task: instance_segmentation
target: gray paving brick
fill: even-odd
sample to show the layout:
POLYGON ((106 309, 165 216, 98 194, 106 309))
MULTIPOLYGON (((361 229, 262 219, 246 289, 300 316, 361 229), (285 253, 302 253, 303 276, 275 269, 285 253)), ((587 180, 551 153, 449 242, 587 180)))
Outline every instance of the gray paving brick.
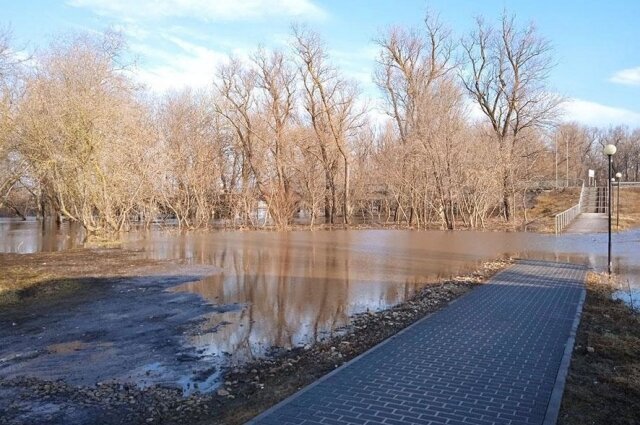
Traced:
POLYGON ((380 345, 252 421, 256 424, 292 423, 301 424, 401 424, 542 424, 584 288, 585 267, 575 265, 536 261, 520 261, 449 306, 412 326, 391 340, 380 345))

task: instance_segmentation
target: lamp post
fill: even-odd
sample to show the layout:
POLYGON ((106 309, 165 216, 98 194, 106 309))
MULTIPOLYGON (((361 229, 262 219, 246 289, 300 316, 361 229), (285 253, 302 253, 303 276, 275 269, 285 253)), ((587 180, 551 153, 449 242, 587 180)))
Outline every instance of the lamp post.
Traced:
POLYGON ((620 201, 620 185, 622 176, 622 172, 617 172, 615 176, 617 183, 617 191, 616 212, 616 225, 617 229, 619 229, 619 225, 620 201))
POLYGON ((567 136, 566 145, 566 186, 568 189, 569 185, 569 151, 568 153, 569 147, 569 139, 567 136))
POLYGON ((608 210, 608 274, 611 275, 612 271, 612 259, 611 254, 612 248, 611 233, 612 231, 611 226, 612 222, 611 215, 611 203, 612 197, 611 193, 612 167, 612 157, 616 152, 617 149, 615 145, 609 144, 604 147, 603 153, 608 157, 608 204, 607 202, 608 210))

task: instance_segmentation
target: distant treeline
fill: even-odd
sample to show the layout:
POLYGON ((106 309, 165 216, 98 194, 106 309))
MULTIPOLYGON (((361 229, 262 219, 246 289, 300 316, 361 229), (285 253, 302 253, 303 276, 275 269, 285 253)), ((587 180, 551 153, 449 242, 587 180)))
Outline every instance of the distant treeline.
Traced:
POLYGON ((518 26, 512 16, 502 16, 494 26, 478 19, 474 31, 460 38, 430 14, 421 28, 393 28, 377 36, 378 63, 374 76, 388 121, 372 120, 366 95, 333 64, 328 50, 319 35, 301 26, 292 30, 290 47, 280 50, 257 49, 248 61, 232 57, 211 74, 211 87, 156 95, 135 82, 123 38, 118 34, 62 36, 34 56, 16 55, 9 30, 0 32, 0 208, 24 215, 28 211, 81 223, 89 235, 114 236, 138 220, 148 223, 169 215, 186 228, 205 227, 218 220, 233 226, 259 226, 265 223, 258 210, 277 228, 286 228, 302 213, 312 227, 316 223, 348 223, 356 215, 418 228, 438 223, 449 230, 461 225, 477 229, 496 217, 511 223, 523 220, 528 191, 540 180, 585 178, 587 168, 603 169, 602 145, 610 142, 619 146, 614 165, 627 179, 639 180, 640 131, 623 128, 596 129, 559 121, 561 100, 546 84, 553 61, 549 44, 532 26, 518 26))

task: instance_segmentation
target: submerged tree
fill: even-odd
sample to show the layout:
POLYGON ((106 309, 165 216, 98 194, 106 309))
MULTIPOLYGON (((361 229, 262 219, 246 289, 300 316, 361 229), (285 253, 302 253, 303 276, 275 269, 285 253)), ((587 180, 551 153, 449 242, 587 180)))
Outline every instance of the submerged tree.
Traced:
POLYGON ((12 206, 25 216, 21 203, 84 226, 90 236, 115 236, 136 219, 148 224, 157 218, 173 217, 181 227, 192 228, 214 225, 288 228, 299 214, 308 218, 313 227, 324 213, 325 223, 352 223, 356 218, 413 227, 483 227, 491 219, 515 221, 515 216, 527 222, 528 199, 539 181, 553 179, 556 172, 567 180, 582 178, 586 169, 604 166, 600 143, 615 143, 620 149, 613 166, 629 180, 640 174, 640 137, 637 129, 615 128, 604 131, 573 124, 554 126, 560 99, 547 90, 547 77, 552 65, 549 43, 538 36, 534 27, 518 28, 513 18, 504 16, 497 28, 478 20, 476 29, 461 42, 431 13, 419 29, 392 28, 378 37, 378 64, 374 78, 382 94, 384 120, 364 107, 366 100, 356 85, 332 63, 329 50, 316 32, 294 27, 288 51, 258 49, 246 59, 231 58, 212 72, 213 86, 197 91, 190 89, 161 94, 142 91, 121 61, 126 52, 118 35, 64 37, 21 67, 10 45, 9 31, 0 31, 0 205, 4 212, 12 206), (483 118, 471 120, 466 99, 470 94, 483 118))
MULTIPOLYGON (((433 204, 446 228, 453 229, 455 225, 454 192, 455 157, 459 152, 460 133, 465 125, 464 108, 461 95, 452 78, 457 65, 453 60, 454 44, 450 32, 433 15, 425 18, 425 31, 407 31, 395 28, 377 41, 381 49, 375 80, 385 95, 388 114, 396 125, 400 141, 405 151, 400 169, 415 174, 417 178, 430 182, 429 188, 435 197, 433 204)), ((409 185, 410 213, 409 222, 412 223, 420 204, 418 200, 430 198, 429 194, 423 192, 424 187, 409 185)))
POLYGON ((25 176, 28 164, 16 151, 17 142, 16 133, 16 120, 18 108, 22 95, 22 77, 21 66, 25 59, 18 58, 11 45, 11 32, 9 28, 0 28, 0 207, 7 206, 13 208, 19 215, 23 214, 11 201, 11 194, 25 176))
POLYGON ((38 57, 34 73, 26 81, 25 96, 19 111, 18 136, 20 140, 19 152, 30 164, 34 179, 41 185, 44 195, 58 213, 71 221, 80 222, 90 237, 119 231, 127 226, 129 217, 137 202, 147 179, 145 173, 148 163, 140 162, 149 157, 145 154, 152 136, 145 108, 136 101, 136 89, 117 63, 122 46, 121 38, 116 34, 106 34, 103 38, 79 37, 54 43, 51 48, 38 57))
POLYGON ((325 170, 327 188, 330 192, 331 199, 328 192, 325 203, 325 215, 329 222, 333 224, 336 211, 336 189, 335 184, 336 164, 332 152, 337 152, 342 164, 343 183, 342 188, 342 212, 344 224, 348 224, 351 212, 350 197, 350 174, 351 157, 349 141, 361 123, 363 112, 357 105, 358 89, 354 83, 344 78, 337 69, 331 65, 321 39, 318 35, 300 28, 294 28, 294 47, 298 60, 299 69, 304 89, 304 98, 303 103, 319 149, 325 170))
POLYGON ((475 30, 461 42, 467 61, 467 66, 461 74, 464 87, 485 116, 491 127, 496 145, 498 163, 501 167, 502 193, 502 211, 506 220, 510 221, 512 214, 512 206, 510 201, 515 185, 516 146, 527 142, 527 129, 545 127, 557 120, 560 98, 548 90, 547 83, 549 73, 552 68, 551 47, 549 42, 539 36, 533 24, 523 28, 516 27, 515 18, 504 14, 498 28, 489 25, 481 18, 477 19, 475 30))
POLYGON ((266 148, 266 171, 265 176, 267 183, 263 187, 263 195, 266 199, 270 215, 277 227, 284 228, 290 224, 297 207, 294 183, 292 179, 294 162, 295 128, 297 119, 296 112, 296 72, 290 59, 281 51, 268 52, 261 48, 253 56, 252 61, 256 68, 256 88, 258 92, 256 98, 257 115, 259 122, 256 136, 266 148))
POLYGON ((160 184, 157 192, 164 206, 175 215, 179 226, 190 228, 207 226, 215 214, 217 197, 220 185, 219 170, 216 164, 219 151, 215 144, 218 131, 208 96, 202 92, 194 92, 188 89, 181 92, 166 95, 159 108, 157 120, 160 131, 159 139, 158 156, 162 165, 160 184))

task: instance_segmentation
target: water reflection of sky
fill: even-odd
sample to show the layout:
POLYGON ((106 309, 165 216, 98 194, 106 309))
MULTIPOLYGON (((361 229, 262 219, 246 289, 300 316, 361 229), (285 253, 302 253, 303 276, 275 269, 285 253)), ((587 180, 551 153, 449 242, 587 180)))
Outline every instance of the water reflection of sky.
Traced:
MULTIPOLYGON (((262 356, 273 346, 284 347, 300 346, 323 338, 348 324, 350 316, 369 310, 380 310, 402 302, 427 282, 471 271, 483 261, 502 256, 509 256, 583 263, 600 272, 606 268, 607 234, 557 236, 521 233, 485 232, 448 232, 388 230, 262 232, 181 232, 154 230, 128 233, 125 248, 140 249, 151 259, 176 259, 189 264, 208 264, 217 266, 221 272, 199 282, 188 283, 172 290, 198 293, 215 305, 227 307, 206 318, 202 333, 188 342, 206 355, 228 357, 233 363, 262 356)), ((81 245, 81 233, 71 226, 42 226, 36 222, 20 223, 5 221, 0 223, 0 252, 59 251, 81 245)), ((640 288, 640 230, 614 234, 614 268, 632 288, 640 288)))

